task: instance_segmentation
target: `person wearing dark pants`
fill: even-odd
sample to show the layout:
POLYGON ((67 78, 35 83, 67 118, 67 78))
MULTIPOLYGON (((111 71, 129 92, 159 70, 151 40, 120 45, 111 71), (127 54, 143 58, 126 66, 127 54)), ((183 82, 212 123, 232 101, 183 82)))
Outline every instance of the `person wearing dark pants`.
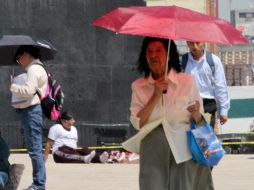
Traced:
POLYGON ((45 148, 44 155, 44 160, 47 161, 48 157, 51 147, 53 147, 52 150, 53 157, 55 162, 58 163, 107 163, 109 155, 105 150, 103 153, 98 153, 97 154, 95 150, 91 150, 86 147, 78 148, 77 146, 78 136, 76 127, 73 125, 75 121, 73 115, 68 112, 63 112, 60 117, 57 123, 51 127, 49 131, 48 138, 45 148))
POLYGON ((1 132, 0 134, 0 190, 15 190, 17 189, 20 182, 21 177, 24 169, 24 164, 12 164, 12 166, 9 162, 9 158, 10 154, 9 148, 7 144, 3 138, 1 136, 1 132))
POLYGON ((8 160, 10 155, 9 149, 7 144, 1 136, 0 137, 0 189, 6 186, 6 185, 8 181, 9 177, 8 173, 9 173, 10 164, 8 160))
POLYGON ((10 91, 18 97, 22 97, 23 101, 12 105, 14 107, 21 120, 24 130, 26 146, 32 163, 33 173, 33 184, 25 190, 45 190, 46 180, 46 173, 45 164, 43 159, 42 144, 42 140, 43 114, 39 98, 36 92, 40 93, 41 96, 45 96, 47 84, 48 79, 47 74, 43 67, 40 65, 44 65, 40 61, 40 54, 39 49, 33 46, 25 46, 20 46, 15 55, 15 59, 20 66, 26 70, 27 77, 24 84, 12 83, 10 89, 10 91))

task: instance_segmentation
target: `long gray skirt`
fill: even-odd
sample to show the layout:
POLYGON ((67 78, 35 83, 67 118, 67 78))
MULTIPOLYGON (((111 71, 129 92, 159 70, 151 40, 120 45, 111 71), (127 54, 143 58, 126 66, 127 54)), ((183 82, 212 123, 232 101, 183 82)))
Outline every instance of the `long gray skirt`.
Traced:
POLYGON ((140 190, 214 190, 211 172, 210 168, 202 166, 198 164, 191 160, 178 164, 176 164, 175 160, 167 140, 162 126, 160 126, 155 129, 142 140, 140 150, 140 167, 139 180, 140 190))

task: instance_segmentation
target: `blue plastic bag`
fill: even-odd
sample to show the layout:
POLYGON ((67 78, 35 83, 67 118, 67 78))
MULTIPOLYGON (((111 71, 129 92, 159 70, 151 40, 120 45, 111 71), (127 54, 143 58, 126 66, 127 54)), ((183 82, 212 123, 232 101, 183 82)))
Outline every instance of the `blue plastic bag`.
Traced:
POLYGON ((203 117, 204 122, 204 126, 199 126, 194 122, 196 121, 192 120, 191 129, 187 133, 189 147, 191 151, 192 155, 192 159, 196 162, 202 165, 209 166, 207 167, 212 167, 218 164, 218 163, 221 159, 225 153, 221 143, 214 133, 212 127, 206 122, 204 118, 203 117))

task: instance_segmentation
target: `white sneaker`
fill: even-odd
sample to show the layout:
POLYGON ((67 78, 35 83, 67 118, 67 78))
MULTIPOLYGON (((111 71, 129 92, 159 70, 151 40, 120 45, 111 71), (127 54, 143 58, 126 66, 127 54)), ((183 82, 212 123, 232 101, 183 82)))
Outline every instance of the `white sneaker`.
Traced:
POLYGON ((100 155, 100 162, 103 163, 107 163, 109 158, 109 154, 105 151, 100 155))
POLYGON ((131 153, 131 154, 128 158, 129 162, 130 161, 138 160, 139 159, 139 155, 135 153, 131 153))
POLYGON ((85 156, 84 157, 84 162, 87 163, 91 163, 92 159, 95 157, 96 153, 96 151, 94 150, 90 152, 91 153, 85 156))
POLYGON ((117 159, 118 163, 119 162, 123 161, 126 157, 125 151, 124 153, 123 151, 117 159))

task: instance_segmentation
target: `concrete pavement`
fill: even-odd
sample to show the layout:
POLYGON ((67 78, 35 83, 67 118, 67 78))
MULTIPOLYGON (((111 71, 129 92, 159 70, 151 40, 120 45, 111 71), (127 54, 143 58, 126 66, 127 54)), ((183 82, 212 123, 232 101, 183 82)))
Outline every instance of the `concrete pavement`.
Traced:
MULTIPOLYGON (((46 165, 47 171, 47 190, 138 190, 138 164, 55 164, 51 155, 46 165)), ((222 160, 218 166, 213 169, 213 177, 216 190, 254 190, 254 155, 226 155, 222 160)), ((31 173, 32 174, 30 159, 27 154, 11 154, 10 162, 15 163, 24 163, 26 167, 18 189, 23 189, 30 185, 32 181, 31 173)))

